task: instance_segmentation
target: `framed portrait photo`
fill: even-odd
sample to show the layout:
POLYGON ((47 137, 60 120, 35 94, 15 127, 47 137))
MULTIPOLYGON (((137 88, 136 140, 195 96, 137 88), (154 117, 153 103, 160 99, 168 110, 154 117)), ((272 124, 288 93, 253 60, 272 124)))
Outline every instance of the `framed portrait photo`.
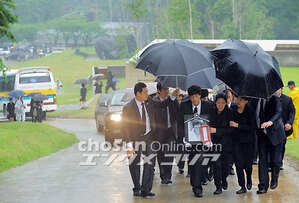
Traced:
POLYGON ((205 144, 209 142, 211 142, 210 129, 209 124, 208 115, 200 115, 194 114, 196 115, 187 115, 184 117, 185 133, 185 140, 191 144, 201 144, 199 143, 205 144))

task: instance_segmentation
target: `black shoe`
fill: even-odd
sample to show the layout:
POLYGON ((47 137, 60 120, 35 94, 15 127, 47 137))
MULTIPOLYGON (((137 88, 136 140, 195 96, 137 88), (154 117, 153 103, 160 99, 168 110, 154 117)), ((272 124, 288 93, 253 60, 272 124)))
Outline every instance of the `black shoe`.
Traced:
POLYGON ((194 195, 197 197, 202 197, 202 190, 198 189, 193 189, 194 195))
POLYGON ((167 182, 167 184, 172 184, 172 181, 168 179, 167 182))
POLYGON ((155 193, 147 192, 141 192, 141 196, 144 198, 151 198, 155 197, 155 193))
POLYGON ((246 187, 242 188, 235 193, 237 194, 242 194, 247 192, 246 188, 244 188, 246 187))
POLYGON ((268 172, 271 172, 272 170, 269 166, 268 168, 268 172))
POLYGON ((133 195, 136 196, 141 196, 141 191, 137 191, 133 192, 133 195))
POLYGON ((230 175, 235 175, 235 172, 233 168, 231 168, 230 171, 230 175))
POLYGON ((223 181, 222 182, 222 186, 223 190, 227 190, 228 186, 228 184, 227 180, 223 181))
POLYGON ((251 190, 252 186, 252 180, 250 179, 251 180, 247 180, 247 189, 250 190, 251 190))
POLYGON ((214 192, 214 195, 218 195, 222 193, 222 189, 220 187, 218 190, 217 188, 214 192))
POLYGON ((179 173, 182 174, 184 173, 184 170, 180 168, 179 169, 179 173))
POLYGON ((258 161, 257 160, 253 160, 253 165, 257 165, 258 163, 258 161))
POLYGON ((273 191, 278 185, 278 183, 277 182, 273 182, 273 184, 272 182, 270 187, 273 191))
POLYGON ((280 170, 284 170, 283 164, 281 167, 280 165, 280 170))
POLYGON ((161 184, 168 184, 168 180, 166 179, 165 179, 161 181, 161 184))
POLYGON ((213 181, 214 178, 212 174, 208 179, 210 182, 213 181))
POLYGON ((188 174, 187 173, 186 178, 190 178, 190 174, 188 174))
POLYGON ((259 189, 257 192, 257 194, 263 194, 267 193, 267 190, 263 189, 259 189))

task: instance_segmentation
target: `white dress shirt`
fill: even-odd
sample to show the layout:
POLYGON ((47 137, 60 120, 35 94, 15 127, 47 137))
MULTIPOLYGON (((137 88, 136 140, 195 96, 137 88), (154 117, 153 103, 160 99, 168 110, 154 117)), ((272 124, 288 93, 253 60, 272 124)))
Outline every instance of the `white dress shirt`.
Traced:
POLYGON ((196 106, 192 103, 192 108, 194 113, 195 106, 196 108, 197 106, 197 114, 200 115, 201 109, 201 100, 200 103, 196 106))

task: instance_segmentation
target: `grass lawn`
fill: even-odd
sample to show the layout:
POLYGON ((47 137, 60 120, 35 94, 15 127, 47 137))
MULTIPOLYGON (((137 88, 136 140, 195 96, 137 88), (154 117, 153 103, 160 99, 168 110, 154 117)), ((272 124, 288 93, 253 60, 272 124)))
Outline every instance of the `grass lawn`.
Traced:
POLYGON ((47 115, 48 118, 73 118, 90 119, 94 119, 95 117, 95 109, 93 106, 92 108, 88 108, 84 110, 79 109, 69 110, 64 110, 52 112, 48 112, 47 115))
POLYGON ((287 139, 286 150, 286 154, 291 156, 297 160, 299 163, 299 139, 289 139, 288 141, 287 139))
POLYGON ((68 133, 64 131, 44 123, 18 122, 11 123, 1 123, 0 140, 0 172, 21 165, 25 163, 36 159, 43 156, 56 152, 73 144, 78 141, 74 134, 68 133))
MULTIPOLYGON (((13 69, 24 67, 37 66, 46 66, 50 67, 55 79, 55 82, 59 78, 63 85, 63 94, 57 94, 57 101, 58 105, 64 104, 77 103, 79 102, 80 89, 81 85, 75 85, 74 83, 77 79, 82 78, 87 78, 92 72, 91 71, 92 66, 116 66, 125 65, 125 60, 96 60, 90 61, 86 60, 81 56, 74 54, 75 50, 74 49, 70 49, 60 53, 41 58, 34 60, 21 63, 16 66, 10 68, 13 69)), ((115 78, 121 81, 118 85, 121 89, 125 87, 125 78, 115 78)), ((92 97, 91 87, 87 86, 87 100, 92 97)), ((92 48, 87 48, 81 50, 90 53, 96 53, 92 48)), ((106 80, 102 80, 104 85, 103 90, 106 86, 106 80)))

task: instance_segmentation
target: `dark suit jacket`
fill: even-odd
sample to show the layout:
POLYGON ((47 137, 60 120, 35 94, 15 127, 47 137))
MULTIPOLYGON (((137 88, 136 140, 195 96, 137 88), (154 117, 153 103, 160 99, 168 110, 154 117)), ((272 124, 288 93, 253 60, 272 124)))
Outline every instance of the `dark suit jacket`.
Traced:
POLYGON ((211 134, 212 142, 213 143, 222 145, 222 150, 225 151, 230 152, 232 148, 232 135, 233 129, 229 126, 229 122, 233 120, 232 117, 232 111, 227 105, 224 110, 219 114, 218 114, 216 106, 213 110, 211 114, 210 121, 210 125, 211 127, 216 128, 216 133, 211 134))
MULTIPOLYGON (((158 107, 156 108, 155 109, 155 123, 156 127, 155 136, 156 139, 154 140, 161 141, 159 142, 164 143, 164 141, 169 140, 169 138, 165 137, 165 130, 167 130, 168 126, 167 111, 167 107, 162 108, 158 107)), ((171 125, 173 131, 173 135, 174 135, 173 139, 176 139, 177 137, 177 118, 179 107, 178 101, 176 99, 174 102, 170 103, 169 108, 170 119, 171 125)), ((153 100, 161 101, 160 97, 159 97, 153 100)))
POLYGON ((265 122, 272 121, 273 125, 267 128, 267 136, 272 145, 276 145, 280 143, 285 139, 285 135, 284 126, 282 120, 282 108, 281 101, 280 97, 276 94, 275 94, 266 102, 265 107, 263 112, 260 116, 261 122, 261 124, 265 122))
MULTIPOLYGON (((295 115, 295 111, 296 111, 291 97, 285 96, 287 95, 282 94, 280 98, 281 98, 282 108, 282 117, 283 123, 284 125, 288 123, 288 124, 292 125, 294 121, 295 115)), ((286 131, 285 130, 286 136, 290 136, 293 132, 293 129, 286 131)))
MULTIPOLYGON (((134 98, 125 106, 124 106, 122 114, 123 119, 123 133, 125 141, 130 142, 139 141, 143 140, 143 136, 141 134, 142 127, 142 123, 138 107, 134 98)), ((150 96, 146 102, 145 103, 150 122, 151 131, 154 132, 155 128, 154 109, 157 108, 162 108, 167 106, 173 102, 169 96, 166 100, 162 101, 153 100, 150 96)))
POLYGON ((247 104, 242 114, 238 113, 237 110, 237 106, 233 107, 233 121, 234 121, 239 124, 239 127, 238 128, 234 128, 234 132, 232 137, 233 141, 235 144, 242 143, 254 143, 255 141, 255 133, 256 127, 255 114, 253 110, 247 104))
MULTIPOLYGON (((188 101, 181 102, 179 110, 178 121, 178 142, 182 142, 185 135, 184 132, 184 116, 187 115, 193 115, 192 101, 190 100, 186 100, 188 101)), ((212 107, 210 103, 206 101, 201 100, 201 110, 200 114, 205 114, 210 115, 212 110, 212 107)))

